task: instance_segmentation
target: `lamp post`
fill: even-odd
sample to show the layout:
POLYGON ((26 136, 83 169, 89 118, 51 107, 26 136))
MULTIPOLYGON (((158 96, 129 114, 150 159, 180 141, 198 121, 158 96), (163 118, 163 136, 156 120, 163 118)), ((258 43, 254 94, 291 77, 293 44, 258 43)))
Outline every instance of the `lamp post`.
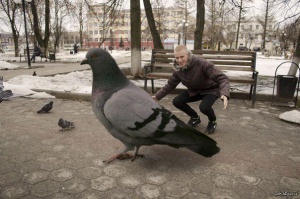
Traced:
POLYGON ((28 67, 31 68, 31 64, 29 48, 28 40, 27 27, 26 17, 25 8, 25 1, 29 3, 33 0, 14 0, 15 3, 18 4, 22 3, 24 18, 25 34, 26 39, 27 53, 28 67))
POLYGON ((188 27, 188 22, 185 20, 181 21, 183 22, 182 27, 182 37, 183 43, 186 47, 186 38, 187 40, 186 35, 186 30, 185 32, 187 25, 188 27))
POLYGON ((285 38, 286 34, 285 31, 282 31, 282 50, 285 50, 285 38))
POLYGON ((113 39, 114 35, 113 37, 114 30, 111 28, 109 29, 110 33, 110 44, 109 51, 110 49, 112 53, 113 45, 113 39))

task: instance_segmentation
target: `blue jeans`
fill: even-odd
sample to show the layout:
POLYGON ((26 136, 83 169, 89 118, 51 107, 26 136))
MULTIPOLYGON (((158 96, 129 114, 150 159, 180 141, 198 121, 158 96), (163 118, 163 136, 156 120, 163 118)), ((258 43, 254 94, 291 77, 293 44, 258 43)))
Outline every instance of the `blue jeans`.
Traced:
POLYGON ((35 52, 32 54, 31 61, 35 61, 36 53, 35 52))

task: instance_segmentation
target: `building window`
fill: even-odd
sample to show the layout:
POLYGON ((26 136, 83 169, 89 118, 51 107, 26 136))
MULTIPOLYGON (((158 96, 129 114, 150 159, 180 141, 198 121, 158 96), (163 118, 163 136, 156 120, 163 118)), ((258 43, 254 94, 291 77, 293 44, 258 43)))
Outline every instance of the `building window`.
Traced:
POLYGON ((94 30, 94 35, 98 35, 98 30, 94 30))
POLYGON ((269 30, 272 30, 272 25, 269 25, 269 30))
POLYGON ((250 25, 250 30, 252 30, 252 25, 250 25))
POLYGON ((256 30, 260 29, 259 28, 259 25, 256 25, 256 30))
POLYGON ((98 38, 95 38, 94 41, 97 42, 98 42, 98 38))
POLYGON ((244 25, 241 25, 241 29, 244 29, 244 25))
POLYGON ((93 31, 89 31, 89 34, 92 35, 93 35, 93 31))
POLYGON ((258 39, 258 34, 255 34, 255 39, 258 39))

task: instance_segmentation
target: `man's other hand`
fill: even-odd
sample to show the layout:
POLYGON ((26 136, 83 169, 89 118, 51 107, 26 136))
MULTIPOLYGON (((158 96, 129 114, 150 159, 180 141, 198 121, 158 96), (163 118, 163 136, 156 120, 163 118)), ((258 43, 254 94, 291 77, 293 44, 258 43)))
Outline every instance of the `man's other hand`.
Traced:
POLYGON ((228 97, 224 95, 223 96, 222 94, 221 99, 224 103, 224 108, 222 109, 226 109, 228 104, 228 97))

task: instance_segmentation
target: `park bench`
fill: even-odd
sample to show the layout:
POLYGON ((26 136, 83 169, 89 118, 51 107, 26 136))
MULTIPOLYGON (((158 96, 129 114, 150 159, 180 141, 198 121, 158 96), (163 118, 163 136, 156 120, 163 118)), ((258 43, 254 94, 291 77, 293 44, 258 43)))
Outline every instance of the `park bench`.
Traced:
MULTIPOLYGON (((41 53, 38 57, 37 55, 36 58, 39 57, 41 58, 41 63, 42 61, 43 57, 44 58, 46 59, 45 61, 47 62, 47 58, 46 54, 45 54, 43 49, 41 49, 41 53)), ((24 49, 23 55, 21 52, 19 56, 20 56, 20 63, 23 56, 25 59, 26 61, 27 59, 27 49, 24 49)), ((34 49, 29 49, 30 59, 34 51, 34 49)))
MULTIPOLYGON (((200 50, 192 50, 193 54, 198 57, 203 58, 211 62, 218 68, 226 74, 229 78, 230 82, 245 84, 250 84, 249 96, 249 100, 252 100, 252 106, 254 106, 256 98, 256 91, 257 79, 258 73, 255 68, 256 66, 256 52, 224 51, 200 50), (230 71, 235 71, 234 74, 230 75, 230 71)), ((154 93, 154 79, 168 79, 172 75, 174 59, 174 49, 152 49, 151 62, 144 66, 144 88, 147 92, 147 81, 151 79, 152 93, 154 93)))

